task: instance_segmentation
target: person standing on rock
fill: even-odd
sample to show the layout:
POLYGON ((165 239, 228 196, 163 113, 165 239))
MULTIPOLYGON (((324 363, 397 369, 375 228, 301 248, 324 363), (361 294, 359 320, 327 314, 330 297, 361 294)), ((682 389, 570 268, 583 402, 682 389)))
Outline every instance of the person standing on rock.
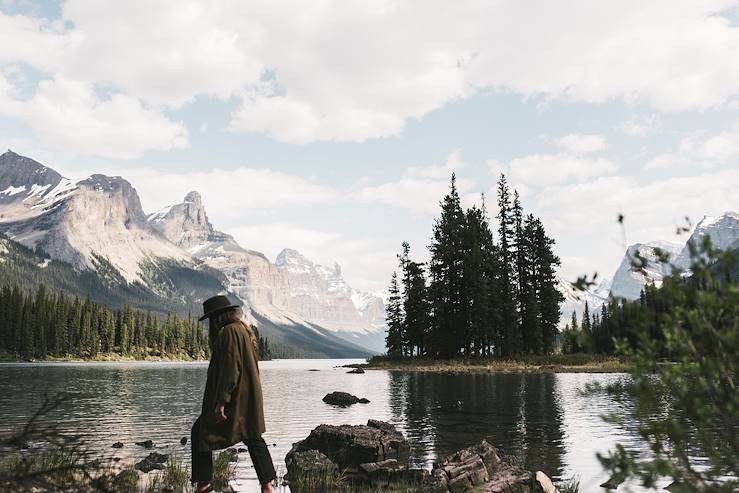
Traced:
POLYGON ((203 304, 204 313, 200 321, 208 319, 212 355, 208 369, 201 414, 193 425, 191 436, 192 456, 192 482, 197 483, 196 492, 201 493, 213 491, 211 483, 213 474, 212 451, 226 448, 243 441, 247 447, 259 480, 263 493, 272 492, 272 483, 277 477, 268 448, 262 436, 265 430, 262 392, 258 366, 257 341, 253 331, 241 320, 242 310, 225 296, 218 295, 208 299, 203 304))

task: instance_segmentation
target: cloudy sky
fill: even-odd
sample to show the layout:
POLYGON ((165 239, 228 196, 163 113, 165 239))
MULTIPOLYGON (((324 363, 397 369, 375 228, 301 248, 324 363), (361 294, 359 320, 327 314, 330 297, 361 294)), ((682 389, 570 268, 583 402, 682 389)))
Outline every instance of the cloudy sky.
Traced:
POLYGON ((505 172, 521 194, 526 209, 540 216, 555 239, 566 278, 593 271, 610 276, 622 258, 625 242, 615 217, 626 215, 626 243, 674 238, 675 225, 739 207, 739 2, 734 0, 492 1, 325 1, 313 2, 221 0, 217 2, 135 0, 44 2, 0 0, 0 145, 38 160, 74 179, 95 172, 123 175, 135 185, 148 212, 181 200, 190 189, 202 192, 211 221, 249 247, 273 257, 284 247, 297 248, 318 262, 339 261, 350 285, 373 291, 386 287, 401 241, 408 240, 416 257, 424 260, 432 224, 452 171, 456 172, 466 205, 478 201, 481 193, 490 193, 500 172, 505 172))

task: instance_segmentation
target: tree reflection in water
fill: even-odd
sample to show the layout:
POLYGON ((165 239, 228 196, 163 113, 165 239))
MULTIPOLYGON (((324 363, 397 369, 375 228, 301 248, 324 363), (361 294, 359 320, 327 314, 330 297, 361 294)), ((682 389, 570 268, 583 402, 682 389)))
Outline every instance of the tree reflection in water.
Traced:
POLYGON ((419 372, 390 372, 390 409, 394 421, 401 423, 414 449, 413 455, 418 465, 431 465, 434 460, 485 438, 507 456, 514 457, 529 469, 542 470, 555 479, 561 477, 565 451, 562 402, 557 387, 557 374, 438 374, 419 372))

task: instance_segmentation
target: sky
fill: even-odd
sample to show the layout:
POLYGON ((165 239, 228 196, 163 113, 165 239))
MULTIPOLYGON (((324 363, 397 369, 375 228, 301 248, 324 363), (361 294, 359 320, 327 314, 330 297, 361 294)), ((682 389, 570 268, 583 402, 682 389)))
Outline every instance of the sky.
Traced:
POLYGON ((182 200, 191 189, 201 192, 211 222, 249 248, 273 258, 285 247, 294 248, 320 264, 339 263, 350 286, 369 291, 386 289, 402 242, 409 241, 413 258, 426 261, 432 226, 452 173, 456 173, 464 206, 472 206, 485 194, 493 216, 496 179, 503 172, 520 194, 525 211, 540 216, 562 260, 561 276, 573 280, 583 273, 611 277, 629 244, 657 240, 686 240, 675 236, 677 226, 739 207, 739 0, 605 0, 596 2, 535 0, 455 1, 221 1, 157 0, 39 2, 0 0, 0 145, 37 160, 74 180, 96 172, 123 176, 135 186, 148 213, 182 200), (625 216, 624 229, 616 222, 619 213, 625 216))

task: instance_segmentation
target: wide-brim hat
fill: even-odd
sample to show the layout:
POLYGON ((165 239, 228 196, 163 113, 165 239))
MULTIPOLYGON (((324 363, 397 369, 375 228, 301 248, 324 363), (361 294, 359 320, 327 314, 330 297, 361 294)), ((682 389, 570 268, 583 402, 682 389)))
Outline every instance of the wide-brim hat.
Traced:
POLYGON ((200 322, 219 312, 229 309, 236 308, 240 308, 240 305, 232 303, 225 295, 217 295, 208 299, 203 302, 203 310, 204 314, 199 318, 200 322))

